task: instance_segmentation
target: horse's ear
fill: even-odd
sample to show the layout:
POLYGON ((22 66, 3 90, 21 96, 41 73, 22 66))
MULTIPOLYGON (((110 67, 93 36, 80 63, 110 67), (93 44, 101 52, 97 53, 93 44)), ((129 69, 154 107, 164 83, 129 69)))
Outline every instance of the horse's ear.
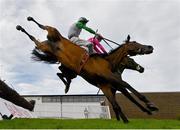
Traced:
POLYGON ((126 41, 125 39, 125 43, 129 43, 130 39, 130 35, 128 35, 126 41))
POLYGON ((128 35, 126 41, 127 42, 131 41, 130 40, 130 35, 128 35))

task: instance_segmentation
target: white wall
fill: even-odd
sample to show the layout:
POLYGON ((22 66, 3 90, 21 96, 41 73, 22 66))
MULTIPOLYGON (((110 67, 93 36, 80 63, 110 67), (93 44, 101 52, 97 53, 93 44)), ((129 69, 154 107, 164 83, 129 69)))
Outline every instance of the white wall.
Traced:
POLYGON ((85 117, 84 112, 85 108, 87 108, 89 112, 89 118, 99 118, 101 113, 101 107, 99 103, 61 103, 40 103, 35 105, 34 113, 38 116, 41 117, 65 118, 83 118, 85 117))
POLYGON ((34 110, 34 114, 38 117, 45 118, 45 117, 52 118, 85 118, 84 112, 85 108, 87 108, 89 113, 88 114, 88 118, 102 118, 102 117, 102 113, 104 113, 103 115, 106 114, 103 117, 110 118, 109 106, 102 107, 99 102, 62 102, 62 105, 61 102, 49 103, 42 102, 42 97, 24 97, 28 100, 32 100, 30 99, 36 100, 36 102, 34 110))

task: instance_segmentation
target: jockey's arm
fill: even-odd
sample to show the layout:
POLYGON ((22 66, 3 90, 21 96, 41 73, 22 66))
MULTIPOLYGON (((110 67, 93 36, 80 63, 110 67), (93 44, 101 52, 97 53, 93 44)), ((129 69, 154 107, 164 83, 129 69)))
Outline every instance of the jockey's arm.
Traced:
POLYGON ((90 28, 88 27, 84 24, 80 22, 77 22, 76 26, 81 29, 84 29, 89 32, 93 34, 96 34, 96 32, 90 28))

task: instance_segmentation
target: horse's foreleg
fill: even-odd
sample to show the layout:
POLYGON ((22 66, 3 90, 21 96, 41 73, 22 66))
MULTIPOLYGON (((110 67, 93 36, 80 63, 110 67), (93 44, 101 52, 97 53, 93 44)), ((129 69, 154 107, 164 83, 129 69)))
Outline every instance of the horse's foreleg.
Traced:
POLYGON ((112 85, 111 88, 121 91, 123 90, 125 92, 122 94, 126 94, 126 95, 129 99, 130 100, 134 103, 139 107, 140 107, 141 110, 148 113, 149 114, 151 114, 151 112, 145 108, 134 99, 128 92, 125 88, 128 88, 130 86, 131 88, 131 86, 120 78, 117 76, 119 75, 111 74, 111 77, 109 74, 109 79, 110 79, 112 80, 108 80, 112 83, 113 87, 112 85))
POLYGON ((100 85, 100 87, 103 92, 111 104, 115 113, 117 121, 118 120, 120 120, 120 116, 121 117, 124 123, 128 123, 129 122, 127 118, 122 111, 115 98, 115 94, 116 90, 112 89, 109 85, 105 84, 107 85, 103 84, 105 85, 100 85))
POLYGON ((69 89, 71 81, 71 79, 70 79, 62 74, 63 73, 57 73, 57 76, 62 80, 66 87, 65 89, 65 93, 66 93, 70 90, 69 89), (65 77, 66 79, 67 80, 64 79, 65 77))
POLYGON ((139 92, 129 85, 127 87, 128 91, 129 90, 142 101, 145 103, 148 108, 152 111, 158 111, 158 108, 151 102, 143 95, 139 93, 139 92))
POLYGON ((136 105, 144 112, 145 112, 150 115, 152 114, 151 111, 150 111, 147 109, 134 99, 134 97, 132 97, 126 89, 127 88, 121 88, 117 90, 121 91, 124 96, 125 96, 136 105))
MULTIPOLYGON (((111 88, 118 90, 119 90, 121 91, 119 87, 119 86, 123 88, 130 88, 128 89, 132 88, 131 86, 120 78, 119 75, 109 72, 110 73, 103 73, 102 77, 111 84, 112 84, 111 88)), ((149 114, 150 114, 149 110, 148 110, 141 105, 139 105, 139 104, 136 100, 132 100, 135 98, 132 99, 131 97, 133 96, 129 95, 132 96, 128 98, 138 105, 141 109, 142 110, 148 113, 149 114)), ((149 103, 146 104, 147 106, 151 111, 156 110, 156 108, 159 109, 153 105, 153 104, 149 102, 149 103)), ((142 96, 141 98, 143 98, 142 96)))

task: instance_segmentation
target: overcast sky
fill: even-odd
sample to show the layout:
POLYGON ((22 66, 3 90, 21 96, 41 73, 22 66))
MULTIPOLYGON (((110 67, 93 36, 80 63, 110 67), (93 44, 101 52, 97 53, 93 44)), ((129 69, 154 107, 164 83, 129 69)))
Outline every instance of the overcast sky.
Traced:
MULTIPOLYGON (((31 16, 41 23, 53 26, 57 28, 63 36, 67 37, 67 33, 69 28, 79 17, 84 16, 90 20, 87 25, 95 30, 97 29, 103 36, 120 43, 130 34, 132 39, 143 44, 153 45, 154 49, 153 54, 133 57, 136 61, 145 68, 145 72, 141 74, 135 71, 126 70, 123 74, 123 79, 130 84, 136 89, 141 92, 159 92, 180 91, 180 0, 98 0, 0 0, 0 76, 4 81, 21 94, 64 94, 64 85, 55 74, 58 72, 58 65, 51 65, 33 61, 31 59, 31 51, 34 47, 34 43, 24 34, 15 29, 16 25, 19 24, 23 26, 30 34, 34 35, 37 39, 44 40, 46 39, 46 32, 40 29, 33 23, 26 20, 27 16, 31 16)), ((88 83, 80 77, 78 77, 72 81, 70 90, 68 94, 97 94, 98 89, 88 83)), ((83 30, 81 38, 86 39, 92 36, 94 36, 83 30)), ((108 46, 104 43, 101 44, 108 50, 109 50, 108 46)), ((114 47, 118 46, 112 45, 114 47)))

